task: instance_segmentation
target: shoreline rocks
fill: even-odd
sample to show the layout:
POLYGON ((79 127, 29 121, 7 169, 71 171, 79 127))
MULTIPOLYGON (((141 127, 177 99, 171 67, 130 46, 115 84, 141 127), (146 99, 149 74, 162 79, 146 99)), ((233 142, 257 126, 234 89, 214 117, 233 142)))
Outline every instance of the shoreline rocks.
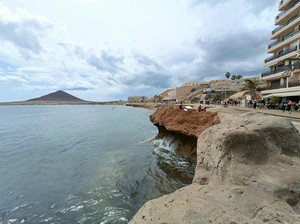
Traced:
MULTIPOLYGON (((253 223, 300 223, 300 137, 299 132, 287 118, 277 117, 254 112, 239 114, 217 113, 219 122, 204 129, 197 138, 197 164, 194 179, 192 184, 173 193, 147 202, 132 219, 129 223, 253 223)), ((170 125, 161 116, 162 120, 151 118, 158 127, 164 126, 167 130, 176 132, 179 127, 174 124, 170 125)))
POLYGON ((158 129, 158 133, 155 139, 167 138, 176 146, 175 151, 180 156, 196 161, 197 141, 198 136, 207 128, 211 126, 220 123, 216 112, 199 112, 195 110, 191 110, 185 111, 178 108, 168 107, 170 108, 158 108, 154 113, 150 115, 150 120, 158 129))

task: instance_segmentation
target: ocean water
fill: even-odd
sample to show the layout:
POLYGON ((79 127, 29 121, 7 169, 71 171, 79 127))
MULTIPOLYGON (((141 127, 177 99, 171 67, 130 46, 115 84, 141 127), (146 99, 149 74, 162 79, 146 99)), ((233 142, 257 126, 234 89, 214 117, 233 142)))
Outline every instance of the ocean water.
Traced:
POLYGON ((0 106, 0 113, 1 118, 0 125, 0 224, 23 223, 128 223, 141 206, 147 201, 172 192, 191 183, 194 173, 195 163, 175 155, 172 147, 167 139, 156 141, 149 141, 157 135, 157 128, 149 121, 149 115, 154 111, 147 109, 121 106, 63 105, 41 106, 0 106))

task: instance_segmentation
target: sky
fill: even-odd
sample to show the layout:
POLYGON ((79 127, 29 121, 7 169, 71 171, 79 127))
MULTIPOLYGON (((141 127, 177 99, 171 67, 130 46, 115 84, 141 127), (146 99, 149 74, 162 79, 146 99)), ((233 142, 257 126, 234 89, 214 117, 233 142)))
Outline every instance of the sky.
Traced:
POLYGON ((263 60, 268 57, 267 45, 271 43, 270 32, 275 28, 274 19, 278 12, 278 0, 87 0, 1 0, 0 5, 0 102, 18 101, 31 99, 60 90, 85 100, 96 101, 127 100, 128 96, 144 96, 151 97, 168 89, 176 88, 189 81, 206 81, 226 78, 224 73, 229 72, 233 75, 241 75, 245 78, 257 76, 268 69, 263 67, 263 60))

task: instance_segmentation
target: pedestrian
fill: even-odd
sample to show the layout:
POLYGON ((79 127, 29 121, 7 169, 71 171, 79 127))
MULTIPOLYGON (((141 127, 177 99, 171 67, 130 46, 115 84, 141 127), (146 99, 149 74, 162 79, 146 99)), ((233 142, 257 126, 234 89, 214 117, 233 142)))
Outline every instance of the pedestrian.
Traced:
POLYGON ((292 100, 288 100, 287 106, 287 110, 289 113, 290 115, 292 111, 291 105, 292 106, 293 103, 292 100))
POLYGON ((181 109, 183 109, 182 102, 179 107, 181 109))
POLYGON ((198 112, 201 112, 201 103, 198 107, 198 112))
POLYGON ((255 100, 253 104, 253 108, 256 109, 257 105, 257 101, 255 100))

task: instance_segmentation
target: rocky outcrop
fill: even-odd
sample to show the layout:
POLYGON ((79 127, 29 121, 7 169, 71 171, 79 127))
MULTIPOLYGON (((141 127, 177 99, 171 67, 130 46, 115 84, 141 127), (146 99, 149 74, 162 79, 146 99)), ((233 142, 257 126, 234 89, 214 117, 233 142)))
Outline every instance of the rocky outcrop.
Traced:
POLYGON ((220 123, 205 129, 199 136, 197 142, 197 164, 194 179, 192 184, 173 193, 148 202, 143 206, 130 223, 233 223, 300 223, 300 157, 300 136, 298 131, 288 119, 257 113, 234 114, 218 113, 220 123))
POLYGON ((168 138, 171 143, 175 146, 175 152, 179 155, 192 160, 197 161, 197 139, 200 134, 207 128, 211 126, 220 123, 216 112, 200 112, 200 113, 196 110, 190 110, 186 111, 171 107, 169 108, 159 108, 150 116, 150 120, 158 129, 158 133, 155 139, 168 138))

